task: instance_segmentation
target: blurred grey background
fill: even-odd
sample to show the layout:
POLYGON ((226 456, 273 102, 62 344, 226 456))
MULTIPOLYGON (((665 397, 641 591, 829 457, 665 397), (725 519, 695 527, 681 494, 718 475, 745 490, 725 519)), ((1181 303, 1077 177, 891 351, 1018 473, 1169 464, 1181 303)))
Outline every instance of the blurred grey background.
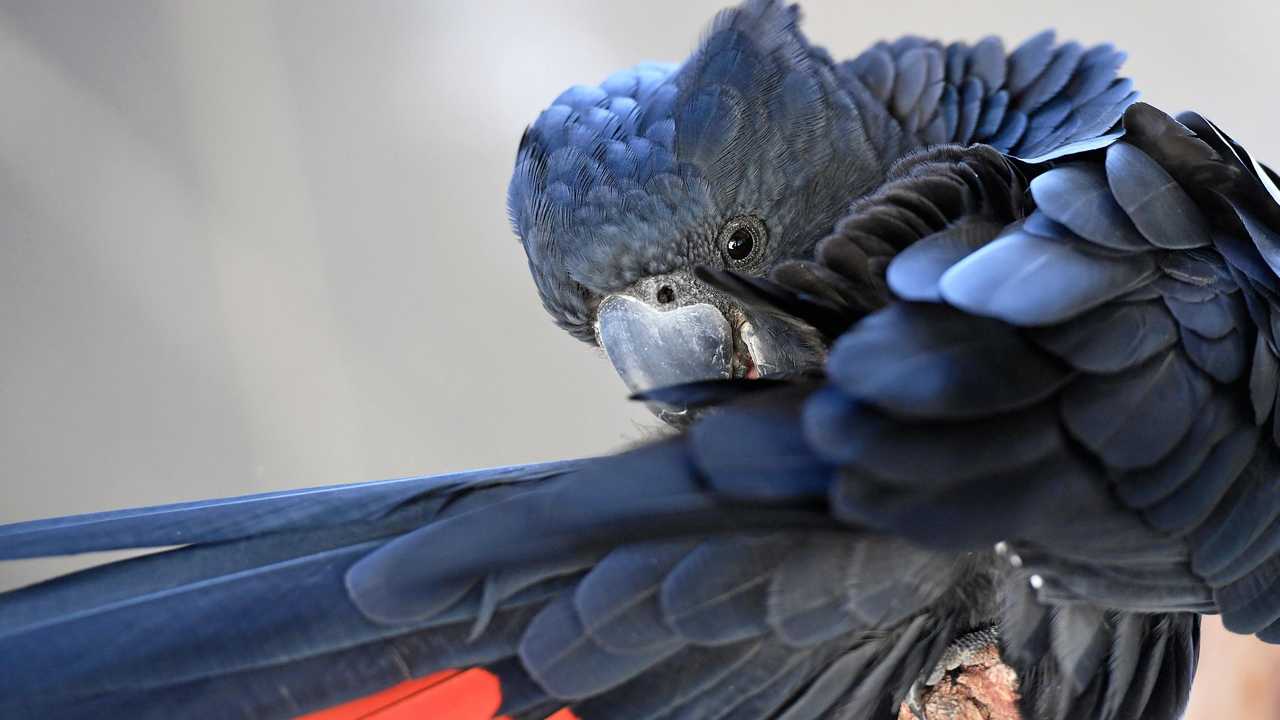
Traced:
MULTIPOLYGON (((624 389, 599 354, 552 327, 541 309, 505 215, 504 191, 521 130, 561 90, 642 60, 684 58, 721 2, 707 0, 468 2, 6 1, 0 4, 0 456, 0 522, 142 504, 415 474, 602 452, 642 435, 649 415, 624 401, 624 389)), ((1071 0, 956 3, 952 0, 828 1, 805 2, 809 37, 845 58, 876 40, 908 33, 969 41, 994 32, 1012 45, 1046 26, 1088 43, 1111 40, 1131 53, 1126 68, 1148 101, 1168 110, 1200 109, 1263 158, 1280 163, 1280 57, 1269 42, 1280 25, 1280 3, 1268 0, 1190 3, 1071 0)), ((23 563, 0 566, 0 587, 12 586, 64 565, 23 563)))

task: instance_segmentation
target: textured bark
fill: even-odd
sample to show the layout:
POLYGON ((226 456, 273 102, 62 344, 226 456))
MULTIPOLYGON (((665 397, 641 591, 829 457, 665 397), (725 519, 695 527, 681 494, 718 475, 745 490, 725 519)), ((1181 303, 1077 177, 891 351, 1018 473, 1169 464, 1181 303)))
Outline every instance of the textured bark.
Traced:
MULTIPOLYGON (((1021 720, 1017 705, 1017 677, 1013 670, 999 660, 998 648, 990 644, 960 668, 947 674, 935 685, 924 692, 923 708, 929 720, 1021 720)), ((899 720, 918 720, 904 702, 900 709, 899 720)))

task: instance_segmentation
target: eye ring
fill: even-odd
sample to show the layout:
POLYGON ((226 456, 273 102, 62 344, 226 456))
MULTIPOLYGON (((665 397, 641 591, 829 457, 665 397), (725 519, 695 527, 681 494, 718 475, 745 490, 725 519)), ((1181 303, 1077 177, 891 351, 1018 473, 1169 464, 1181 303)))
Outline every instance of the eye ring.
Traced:
POLYGON ((739 268, 751 265, 762 255, 767 238, 767 231, 762 221, 754 215, 741 215, 732 218, 724 224, 719 233, 718 240, 720 251, 729 267, 739 268))

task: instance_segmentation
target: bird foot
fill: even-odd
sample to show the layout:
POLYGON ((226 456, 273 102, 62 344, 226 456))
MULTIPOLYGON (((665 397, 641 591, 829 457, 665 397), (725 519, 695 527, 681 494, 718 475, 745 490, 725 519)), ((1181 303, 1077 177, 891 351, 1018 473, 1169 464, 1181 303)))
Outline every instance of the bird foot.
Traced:
MULTIPOLYGON (((950 673, 973 666, 983 670, 991 666, 1000 664, 997 650, 998 634, 995 625, 968 633, 957 638, 950 644, 929 674, 918 678, 912 685, 903 703, 904 711, 911 713, 906 717, 918 720, 947 720, 953 716, 962 717, 952 712, 943 712, 941 717, 930 717, 929 707, 941 704, 936 702, 927 702, 926 697, 950 673)), ((905 720, 904 712, 900 712, 900 720, 905 720)), ((948 706, 956 703, 947 701, 948 706)))

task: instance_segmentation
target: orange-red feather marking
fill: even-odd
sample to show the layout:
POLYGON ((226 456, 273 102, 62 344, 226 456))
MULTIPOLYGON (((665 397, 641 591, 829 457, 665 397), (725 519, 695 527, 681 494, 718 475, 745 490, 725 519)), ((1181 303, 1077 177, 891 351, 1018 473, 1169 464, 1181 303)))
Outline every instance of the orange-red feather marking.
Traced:
MULTIPOLYGON (((302 716, 297 720, 510 720, 504 717, 494 717, 503 700, 498 678, 486 670, 475 668, 464 671, 446 670, 422 678, 412 679, 373 694, 330 708, 302 716)), ((550 716, 547 720, 579 720, 567 707, 550 716)))

